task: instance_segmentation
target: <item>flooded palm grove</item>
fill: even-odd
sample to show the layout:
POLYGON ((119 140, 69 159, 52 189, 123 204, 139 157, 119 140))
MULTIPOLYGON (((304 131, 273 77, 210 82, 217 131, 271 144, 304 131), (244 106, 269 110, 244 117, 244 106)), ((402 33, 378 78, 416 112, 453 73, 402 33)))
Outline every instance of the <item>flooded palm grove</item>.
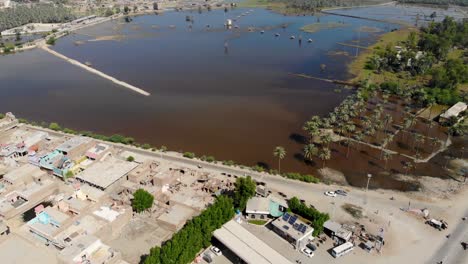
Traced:
MULTIPOLYGON (((303 123, 313 115, 325 116, 354 91, 329 82, 306 77, 311 76, 325 79, 346 80, 351 78, 347 66, 363 48, 375 43, 380 35, 402 27, 402 22, 414 24, 414 12, 432 13, 430 8, 404 8, 397 6, 337 10, 333 12, 363 17, 373 13, 373 19, 382 19, 390 22, 360 19, 355 17, 326 14, 302 16, 286 16, 263 9, 236 8, 228 10, 166 12, 159 14, 138 16, 106 22, 76 31, 58 41, 52 49, 64 55, 151 93, 148 97, 133 92, 59 59, 40 49, 0 57, 0 112, 12 111, 19 117, 34 121, 55 122, 78 131, 91 131, 102 134, 121 134, 131 136, 141 143, 148 143, 156 147, 163 145, 174 151, 190 151, 200 155, 212 155, 218 160, 231 160, 249 166, 259 164, 276 170, 277 160, 273 155, 274 146, 284 146, 287 154, 281 165, 282 170, 316 175, 322 164, 315 162, 304 163, 302 151, 304 146, 303 123), (306 32, 300 28, 315 23, 326 25, 306 32), (228 20, 232 20, 232 26, 226 27, 228 20), (404 14, 399 17, 391 14, 404 14)), ((363 151, 353 147, 346 157, 347 147, 335 142, 327 166, 343 172, 349 185, 365 186, 367 172, 379 175, 384 169, 380 161, 369 159, 372 150, 363 151)), ((371 185, 377 187, 410 190, 414 187, 382 173, 371 185)), ((415 168, 418 173, 431 176, 443 174, 442 164, 444 159, 438 155, 431 161, 415 168)), ((385 164, 397 172, 402 160, 394 159, 385 164)), ((435 134, 444 133, 443 129, 432 128, 435 134)), ((466 142, 454 142, 463 146, 466 142)), ((401 102, 394 101, 396 108, 401 102)))

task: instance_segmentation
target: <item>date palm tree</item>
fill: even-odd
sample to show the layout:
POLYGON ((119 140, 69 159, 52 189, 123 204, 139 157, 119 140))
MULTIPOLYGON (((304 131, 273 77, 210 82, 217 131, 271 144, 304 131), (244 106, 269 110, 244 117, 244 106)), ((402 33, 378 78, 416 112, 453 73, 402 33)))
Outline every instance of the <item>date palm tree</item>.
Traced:
POLYGON ((388 169, 387 168, 388 159, 389 161, 392 157, 393 156, 389 153, 388 152, 384 152, 383 157, 384 162, 385 160, 384 170, 388 169))
POLYGON ((285 147, 280 146, 276 146, 274 150, 273 155, 278 158, 278 172, 281 173, 280 161, 286 156, 286 152, 284 148, 285 147))
POLYGON ((410 162, 405 162, 403 167, 405 170, 405 174, 407 175, 410 169, 412 169, 414 167, 412 163, 410 162))
POLYGON ((416 155, 420 154, 419 153, 419 148, 420 144, 425 142, 425 140, 423 136, 419 134, 416 134, 415 138, 416 144, 416 155))
POLYGON ((321 136, 320 139, 321 142, 324 147, 326 145, 327 148, 329 148, 329 146, 332 140, 332 138, 329 134, 325 134, 321 136))
POLYGON ((324 168, 327 160, 329 160, 331 157, 331 152, 328 148, 324 148, 320 151, 319 156, 320 160, 321 159, 323 163, 322 164, 322 168, 324 168))
POLYGON ((312 161, 313 156, 317 153, 317 147, 313 144, 306 144, 308 145, 304 146, 304 158, 307 160, 312 161))

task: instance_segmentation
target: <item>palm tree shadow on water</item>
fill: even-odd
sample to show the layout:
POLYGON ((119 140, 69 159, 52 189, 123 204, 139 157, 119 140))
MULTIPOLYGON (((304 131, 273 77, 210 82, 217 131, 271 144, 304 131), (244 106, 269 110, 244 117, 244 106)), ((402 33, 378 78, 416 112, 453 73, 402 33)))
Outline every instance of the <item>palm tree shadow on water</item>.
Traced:
POLYGON ((307 138, 304 136, 296 133, 292 133, 291 135, 290 133, 289 139, 299 144, 305 144, 303 145, 307 144, 307 138))
POLYGON ((303 153, 295 153, 293 156, 295 160, 302 162, 308 166, 315 167, 317 166, 316 162, 315 162, 312 160, 306 160, 303 153))

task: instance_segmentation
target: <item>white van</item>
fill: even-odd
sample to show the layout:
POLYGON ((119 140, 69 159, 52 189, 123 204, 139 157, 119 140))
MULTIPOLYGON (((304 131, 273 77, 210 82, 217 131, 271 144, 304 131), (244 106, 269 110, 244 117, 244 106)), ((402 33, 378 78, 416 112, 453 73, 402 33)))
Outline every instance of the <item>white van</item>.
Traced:
POLYGON ((354 249, 354 245, 351 242, 347 242, 343 244, 336 247, 332 249, 332 256, 336 258, 340 257, 350 252, 354 249))

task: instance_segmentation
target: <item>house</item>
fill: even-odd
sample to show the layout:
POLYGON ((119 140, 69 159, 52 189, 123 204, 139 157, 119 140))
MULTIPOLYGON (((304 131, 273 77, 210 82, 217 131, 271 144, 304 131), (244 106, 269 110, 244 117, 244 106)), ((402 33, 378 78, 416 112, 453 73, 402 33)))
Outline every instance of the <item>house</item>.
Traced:
POLYGON ((168 209, 164 214, 157 218, 157 223, 163 227, 174 232, 180 230, 184 225, 186 221, 192 218, 195 214, 195 210, 189 207, 177 204, 168 209))
POLYGON ((5 195, 0 201, 0 216, 6 219, 12 218, 27 211, 43 201, 49 196, 56 192, 58 188, 57 183, 49 179, 43 179, 45 180, 31 182, 5 195))
POLYGON ((324 232, 331 237, 339 242, 343 243, 349 241, 352 235, 351 231, 345 228, 340 224, 330 220, 329 220, 324 223, 323 228, 324 226, 324 232))
POLYGON ((37 167, 30 164, 26 164, 13 170, 5 174, 3 177, 4 182, 7 183, 13 187, 32 182, 35 179, 39 179, 46 174, 37 167))
POLYGON ((120 259, 120 255, 114 250, 108 246, 102 243, 102 241, 96 237, 91 235, 83 235, 75 239, 76 241, 62 250, 59 256, 63 264, 64 263, 68 263, 72 264, 77 263, 110 263, 119 259, 120 259))
POLYGON ((37 238, 47 243, 56 243, 55 238, 57 235, 72 223, 72 218, 68 215, 54 208, 49 206, 37 212, 36 217, 31 220, 27 223, 30 232, 34 234, 37 238))
POLYGON ((65 142, 57 147, 56 150, 58 152, 72 160, 77 159, 82 156, 85 151, 90 148, 95 144, 93 140, 90 138, 79 136, 70 139, 65 142))
POLYGON ((291 244, 298 250, 302 248, 313 239, 312 236, 314 229, 305 223, 301 220, 295 215, 286 213, 281 217, 272 222, 273 230, 291 244))
POLYGON ((109 153, 110 146, 105 144, 99 143, 87 151, 85 155, 88 159, 95 161, 95 160, 99 160, 104 157, 107 153, 109 153))
POLYGON ((61 178, 65 178, 68 172, 75 164, 72 160, 71 160, 62 152, 58 150, 54 150, 54 151, 40 158, 39 163, 40 167, 50 171, 54 174, 53 175, 57 176, 61 178))
POLYGON ((115 187, 118 187, 118 183, 126 180, 126 177, 131 170, 132 170, 139 165, 133 162, 129 162, 111 157, 110 157, 101 162, 96 163, 91 166, 84 171, 76 175, 76 179, 82 182, 101 190, 111 190, 115 187))
POLYGON ((439 120, 441 122, 447 122, 452 117, 458 117, 462 112, 466 111, 467 107, 467 104, 463 102, 458 102, 447 110, 442 114, 440 115, 439 120))
POLYGON ((285 211, 287 207, 287 203, 283 200, 270 195, 269 197, 253 197, 247 202, 246 211, 247 218, 252 219, 266 219, 274 217, 278 217, 282 216, 285 211))

